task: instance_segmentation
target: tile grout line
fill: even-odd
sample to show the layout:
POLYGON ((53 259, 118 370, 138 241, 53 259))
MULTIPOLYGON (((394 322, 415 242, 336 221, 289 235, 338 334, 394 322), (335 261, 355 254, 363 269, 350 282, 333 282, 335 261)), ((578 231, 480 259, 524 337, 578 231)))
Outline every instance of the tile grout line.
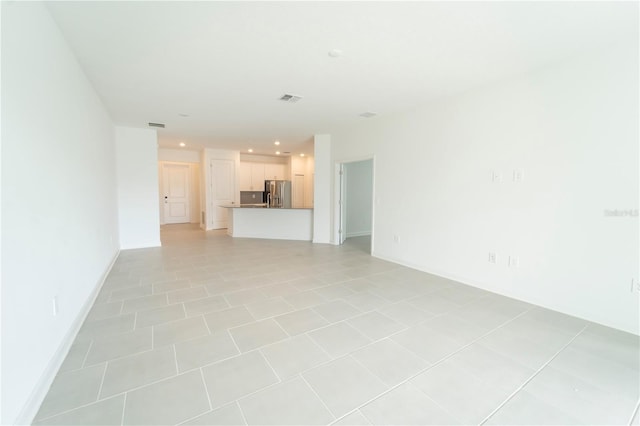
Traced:
POLYGON ((108 360, 105 364, 104 369, 99 387, 98 392, 96 399, 97 400, 93 402, 101 401, 100 395, 101 396, 103 386, 106 375, 106 373, 108 366, 108 360))
POLYGON ((243 353, 240 349, 231 333, 229 328, 225 329, 225 331, 226 331, 238 352, 238 353, 239 354, 234 356, 238 356, 242 354, 243 353))
POLYGON ((89 346, 85 355, 82 363, 80 369, 85 368, 87 359, 88 359, 88 356, 93 346, 94 340, 92 339, 89 344, 89 346))
POLYGON ((125 415, 126 404, 128 393, 129 392, 125 392, 124 395, 123 405, 121 417, 121 426, 124 425, 124 421, 125 415))
POLYGON ((552 356, 515 390, 500 404, 488 415, 478 424, 482 426, 505 405, 519 392, 541 372, 545 368, 562 352, 572 343, 589 327, 587 323, 583 328, 564 345, 552 356))
POLYGON ((237 406, 239 410, 245 425, 248 425, 248 422, 240 404, 238 399, 237 399, 234 401, 236 406, 237 406))
MULTIPOLYGON (((284 329, 280 323, 276 320, 275 321, 275 317, 271 317, 272 321, 277 324, 277 325, 285 334, 288 338, 291 338, 295 336, 293 336, 284 329)), ((266 346, 268 345, 264 345, 262 346, 266 346)), ((272 342, 275 343, 277 342, 272 342)), ((284 340, 283 338, 282 340, 284 340)))
MULTIPOLYGON (((358 407, 354 411, 358 411, 362 408, 367 404, 377 399, 385 394, 402 386, 407 384, 411 385, 410 381, 422 373, 445 361, 443 360, 437 363, 427 367, 421 371, 406 379, 399 384, 393 387, 386 392, 376 397, 372 400, 358 407)), ((460 424, 464 424, 464 422, 460 422, 459 419, 448 410, 423 392, 416 386, 415 387, 428 399, 443 411, 448 414, 460 424)), ((377 378, 386 386, 387 384, 372 371, 357 359, 350 354, 351 359, 377 378)), ((448 356, 445 360, 449 358, 448 356)))
POLYGON ((337 422, 337 417, 333 411, 328 407, 324 401, 318 394, 316 391, 301 373, 297 374, 302 380, 309 388, 331 415, 332 415, 334 419, 330 424, 335 422, 336 420, 337 422))
POLYGON ((640 416, 640 398, 636 404, 635 408, 632 413, 628 423, 629 426, 631 426, 633 423, 635 416, 640 416))
POLYGON ((176 370, 176 375, 180 374, 180 373, 177 360, 177 354, 176 345, 174 342, 172 345, 174 357, 174 362, 176 370))
POLYGON ((213 411, 213 407, 209 391, 207 386, 202 367, 200 369, 199 367, 200 376, 204 386, 207 397, 209 407, 209 411, 213 411))
POLYGON ((268 359, 260 349, 257 349, 257 351, 264 360, 274 374, 278 379, 278 383, 283 383, 283 379, 279 376, 271 364, 268 359))
MULTIPOLYGON (((320 366, 325 365, 337 359, 341 358, 346 355, 345 355, 335 358, 315 339, 310 335, 310 332, 316 330, 311 330, 308 332, 306 332, 300 335, 300 336, 304 335, 305 336, 328 357, 329 361, 319 364, 313 367, 302 371, 307 371, 313 368, 319 367, 320 366)), ((302 375, 302 372, 298 373, 302 375)), ((358 350, 360 349, 359 347, 358 350)))
MULTIPOLYGON (((508 324, 520 317, 526 314, 529 310, 523 312, 473 340, 469 343, 463 346, 427 367, 420 370, 416 373, 373 398, 367 401, 335 420, 338 421, 351 414, 355 411, 376 400, 390 392, 407 383, 419 375, 439 365, 460 352, 464 350, 495 331, 504 327, 508 324)), ((365 347, 392 337, 402 332, 400 331, 381 339, 377 340, 358 349, 359 350, 365 347)), ((398 343, 401 346, 410 352, 429 363, 430 361, 419 355, 409 349, 398 343)), ((348 356, 355 360, 351 355, 351 352, 337 359, 338 359, 348 356)), ((377 378, 378 377, 365 366, 365 369, 370 372, 377 378)), ((448 409, 443 411, 449 413, 448 409)))
MULTIPOLYGON (((198 315, 202 317, 202 321, 203 321, 208 332, 208 335, 213 335, 213 334, 210 329, 208 323, 204 316, 207 315, 203 313, 203 314, 198 315)), ((196 316, 192 317, 190 318, 196 318, 194 317, 196 316)), ((183 307, 184 309, 184 305, 183 303, 183 307)))

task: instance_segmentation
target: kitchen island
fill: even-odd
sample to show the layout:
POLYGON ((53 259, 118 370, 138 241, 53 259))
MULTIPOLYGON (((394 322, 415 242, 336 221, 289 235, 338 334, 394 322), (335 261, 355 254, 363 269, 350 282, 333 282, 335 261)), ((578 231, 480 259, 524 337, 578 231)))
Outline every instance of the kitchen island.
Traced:
POLYGON ((269 208, 253 206, 224 205, 229 209, 227 234, 233 237, 296 240, 311 241, 313 236, 313 208, 269 208))

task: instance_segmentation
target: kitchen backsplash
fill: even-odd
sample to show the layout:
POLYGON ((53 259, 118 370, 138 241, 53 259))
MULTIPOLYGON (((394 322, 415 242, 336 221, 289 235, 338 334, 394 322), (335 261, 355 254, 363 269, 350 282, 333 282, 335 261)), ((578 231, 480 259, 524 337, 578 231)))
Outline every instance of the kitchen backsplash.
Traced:
POLYGON ((241 191, 240 194, 240 203, 243 204, 248 204, 263 203, 263 192, 259 191, 241 191))

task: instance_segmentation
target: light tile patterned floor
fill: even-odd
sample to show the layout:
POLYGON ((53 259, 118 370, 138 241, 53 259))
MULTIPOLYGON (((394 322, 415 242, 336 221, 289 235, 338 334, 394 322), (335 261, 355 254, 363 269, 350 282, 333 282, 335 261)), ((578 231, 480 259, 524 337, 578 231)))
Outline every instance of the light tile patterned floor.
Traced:
POLYGON ((122 251, 38 414, 37 424, 594 424, 638 424, 640 353, 637 337, 370 257, 366 238, 352 239, 340 247, 288 241, 233 239, 218 231, 205 233, 189 225, 170 225, 162 228, 163 248, 122 251))

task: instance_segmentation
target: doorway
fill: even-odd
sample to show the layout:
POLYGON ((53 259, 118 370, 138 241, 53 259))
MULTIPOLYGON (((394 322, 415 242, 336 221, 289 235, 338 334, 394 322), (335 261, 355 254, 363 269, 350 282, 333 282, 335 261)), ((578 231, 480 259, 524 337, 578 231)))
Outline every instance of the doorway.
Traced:
POLYGON ((346 244, 370 253, 373 251, 373 227, 374 207, 373 202, 374 180, 374 160, 370 158, 365 160, 342 162, 337 165, 338 171, 338 193, 337 230, 336 241, 340 244, 346 244))

